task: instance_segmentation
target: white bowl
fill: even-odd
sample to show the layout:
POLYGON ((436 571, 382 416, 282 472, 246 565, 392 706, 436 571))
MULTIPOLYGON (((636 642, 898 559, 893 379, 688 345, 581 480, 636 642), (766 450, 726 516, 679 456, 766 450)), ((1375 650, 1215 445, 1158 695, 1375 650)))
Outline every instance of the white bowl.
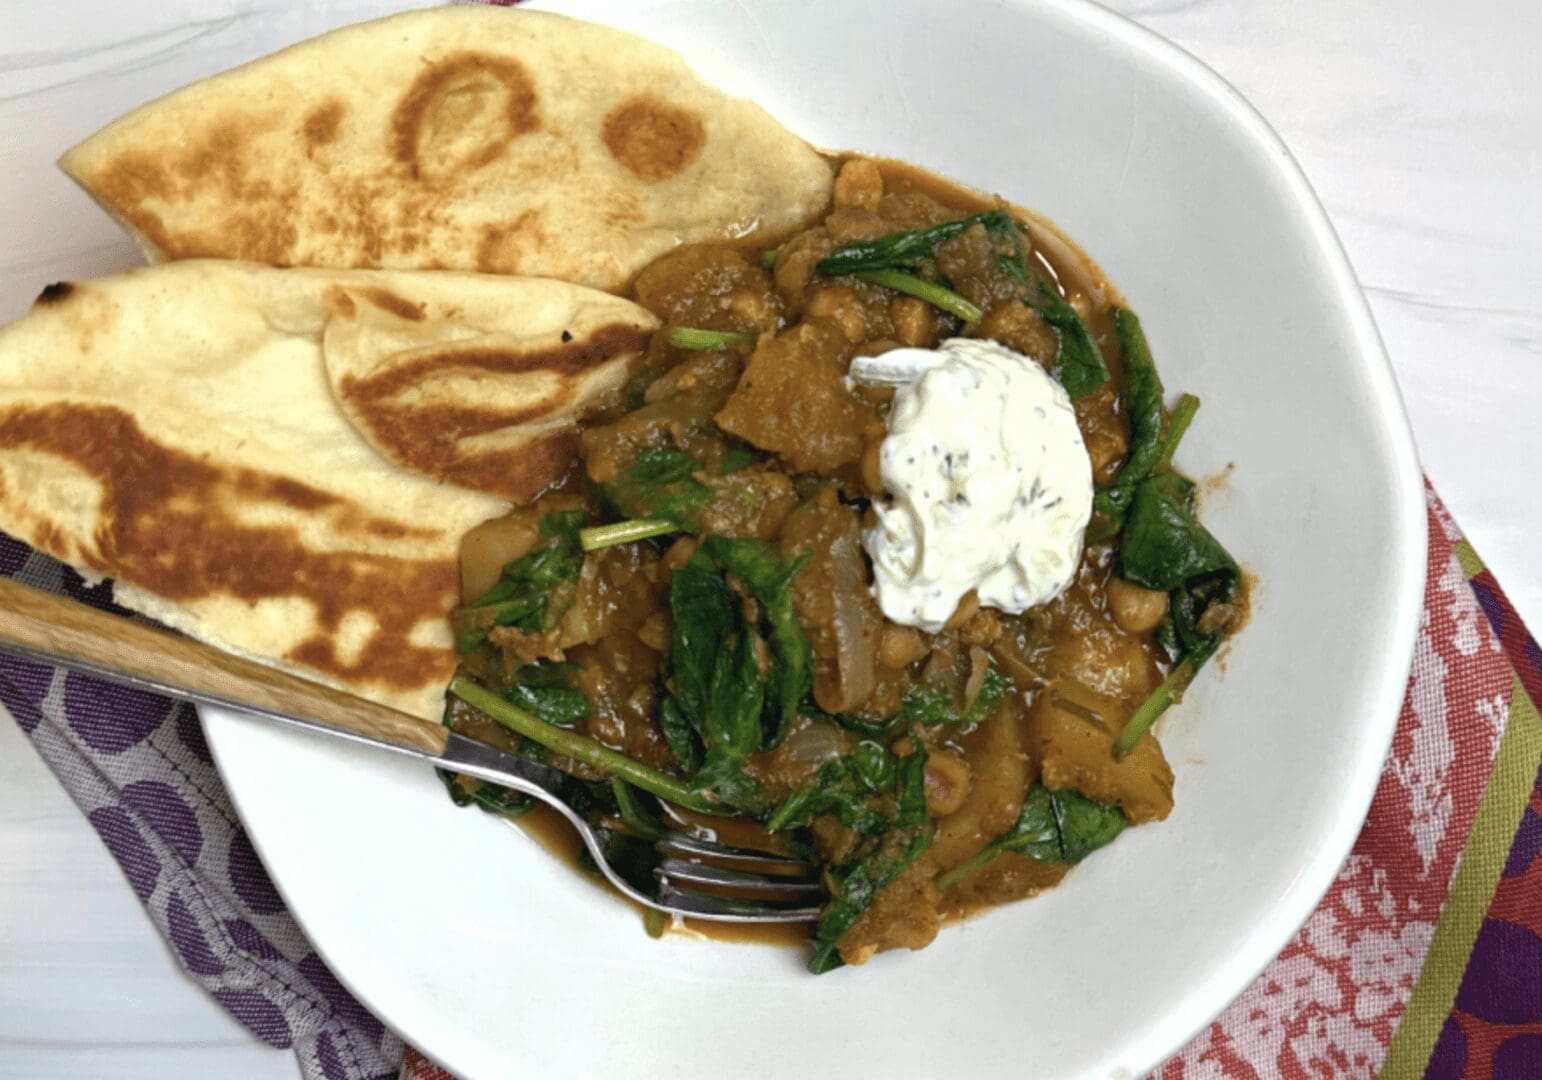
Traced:
POLYGON ((1177 777, 1177 809, 1166 823, 1132 831, 1073 873, 1060 889, 947 929, 932 947, 813 978, 796 950, 646 938, 637 916, 496 820, 452 806, 428 769, 209 710, 208 737, 242 816, 288 904, 339 977, 392 1027, 461 1076, 643 1076, 1136 1076, 1176 1050, 1247 985, 1304 921, 1346 856, 1369 803, 1401 701, 1419 610, 1425 548, 1419 471, 1399 395, 1369 312, 1323 211, 1282 143, 1236 93, 1192 58, 1119 17, 1076 0, 892 0, 880 5, 813 0, 581 0, 541 5, 630 28, 679 49, 709 77, 758 99, 817 146, 857 149, 911 160, 1049 215, 1098 260, 1142 317, 1170 392, 1195 391, 1204 403, 1180 459, 1196 477, 1236 469, 1206 500, 1206 520, 1259 580, 1251 623, 1223 663, 1208 670, 1162 731, 1177 777))

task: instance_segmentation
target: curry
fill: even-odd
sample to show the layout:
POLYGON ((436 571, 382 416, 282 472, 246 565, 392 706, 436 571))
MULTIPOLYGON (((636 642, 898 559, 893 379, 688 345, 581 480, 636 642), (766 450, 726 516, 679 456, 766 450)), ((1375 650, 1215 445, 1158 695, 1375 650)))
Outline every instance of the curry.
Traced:
MULTIPOLYGON (((454 616, 463 677, 492 689, 528 719, 525 732, 561 728, 627 758, 625 773, 561 755, 453 698, 446 724, 553 768, 562 795, 613 836, 643 835, 675 808, 744 819, 756 845, 811 854, 823 866, 831 897, 814 932, 812 970, 819 973, 893 947, 923 948, 949 919, 1043 891, 1126 828, 1164 819, 1172 809, 1174 776, 1151 726, 1246 616, 1239 566, 1196 518, 1194 486, 1170 462, 1199 402, 1186 394, 1170 410, 1138 320, 1080 252, 1020 212, 895 164, 854 157, 838 161, 832 204, 813 226, 765 245, 685 245, 642 269, 629 293, 660 320, 635 377, 583 426, 566 478, 534 503, 471 532, 462 550, 464 605, 454 616), (986 586, 967 589, 936 621, 897 620, 874 572, 881 516, 897 514, 896 418, 914 385, 855 377, 886 358, 969 347, 1044 376, 1074 419, 1088 504, 1072 538, 1074 556, 1050 599, 1021 607, 982 601, 986 586)), ((527 797, 463 778, 445 777, 455 799, 515 818, 530 809, 527 797)), ((1030 433, 1043 418, 1008 419, 1030 433)))

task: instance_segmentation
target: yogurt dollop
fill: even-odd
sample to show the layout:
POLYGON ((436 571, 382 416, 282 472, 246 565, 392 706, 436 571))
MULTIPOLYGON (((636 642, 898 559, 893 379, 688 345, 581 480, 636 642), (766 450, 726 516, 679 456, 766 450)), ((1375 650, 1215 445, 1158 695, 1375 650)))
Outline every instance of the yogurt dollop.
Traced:
POLYGON ((897 385, 880 451, 880 476, 887 498, 874 504, 879 525, 864 532, 863 543, 873 562, 878 603, 889 621, 938 632, 972 588, 982 604, 1015 614, 1053 599, 1074 579, 1092 509, 1093 485, 1090 463, 1068 394, 1036 362, 992 341, 954 338, 931 350, 908 348, 853 360, 849 378, 858 383, 897 385))

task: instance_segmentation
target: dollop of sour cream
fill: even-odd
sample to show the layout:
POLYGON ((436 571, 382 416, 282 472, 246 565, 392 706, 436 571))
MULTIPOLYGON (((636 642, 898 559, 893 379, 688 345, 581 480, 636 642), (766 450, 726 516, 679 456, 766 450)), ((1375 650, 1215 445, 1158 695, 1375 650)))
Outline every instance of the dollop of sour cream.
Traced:
POLYGON ((863 544, 873 562, 878 603, 889 621, 938 632, 972 588, 981 604, 1015 614, 1053 599, 1069 585, 1076 572, 1092 507, 1093 485, 1090 462, 1068 395, 1036 362, 992 341, 954 338, 934 350, 907 348, 854 359, 848 372, 853 382, 897 386, 880 451, 880 475, 886 498, 874 504, 878 526, 864 531, 863 544))

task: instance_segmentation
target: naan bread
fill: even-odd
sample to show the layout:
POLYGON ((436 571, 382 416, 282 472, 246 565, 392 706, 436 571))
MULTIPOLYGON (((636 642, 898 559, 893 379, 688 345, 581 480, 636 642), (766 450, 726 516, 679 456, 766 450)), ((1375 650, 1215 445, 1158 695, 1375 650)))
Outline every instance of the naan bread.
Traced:
POLYGON ((188 261, 45 290, 28 315, 0 331, 0 529, 94 576, 116 578, 119 602, 211 643, 435 720, 456 661, 446 617, 458 601, 458 549, 463 534, 569 467, 574 418, 620 387, 657 321, 642 308, 610 295, 558 282, 454 273, 280 270, 240 262, 188 261))
POLYGON ((754 104, 705 85, 674 52, 622 31, 546 13, 449 6, 397 15, 335 31, 172 93, 121 118, 62 157, 61 166, 134 234, 152 260, 223 256, 281 265, 450 269, 551 277, 616 292, 644 265, 678 245, 793 229, 826 205, 832 183, 828 163, 754 104))

